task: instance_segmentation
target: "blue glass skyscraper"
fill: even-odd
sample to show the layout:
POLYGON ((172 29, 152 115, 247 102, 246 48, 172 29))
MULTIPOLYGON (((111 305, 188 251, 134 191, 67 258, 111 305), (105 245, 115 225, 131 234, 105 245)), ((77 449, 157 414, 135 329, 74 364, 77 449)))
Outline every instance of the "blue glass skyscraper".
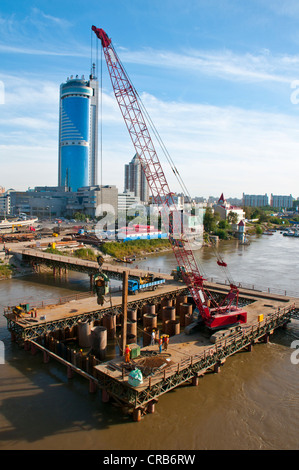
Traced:
POLYGON ((71 191, 77 191, 79 187, 97 185, 97 143, 98 137, 97 122, 98 82, 91 74, 89 82, 85 80, 84 77, 80 78, 71 76, 67 81, 60 86, 60 107, 59 130, 59 169, 58 182, 59 186, 65 186, 69 187, 71 191))

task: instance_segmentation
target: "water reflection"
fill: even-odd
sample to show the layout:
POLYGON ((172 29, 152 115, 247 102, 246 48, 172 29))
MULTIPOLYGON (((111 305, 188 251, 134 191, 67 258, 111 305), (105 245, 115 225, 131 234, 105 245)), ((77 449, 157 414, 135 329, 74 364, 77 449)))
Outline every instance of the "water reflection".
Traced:
MULTIPOLYGON (((149 415, 138 424, 122 414, 119 409, 102 403, 99 394, 91 395, 84 379, 77 377, 69 382, 62 366, 53 361, 43 365, 41 355, 32 356, 11 342, 5 318, 0 315, 0 340, 4 340, 6 351, 6 363, 0 366, 0 447, 7 449, 127 449, 294 449, 298 448, 298 367, 290 362, 290 343, 298 337, 299 323, 292 323, 286 330, 276 331, 268 344, 255 345, 251 353, 243 352, 228 359, 220 374, 209 374, 201 379, 199 387, 182 387, 161 397, 153 415, 149 415)), ((298 290, 299 274, 297 264, 299 249, 299 239, 290 239, 278 233, 272 236, 253 237, 249 246, 239 246, 236 240, 219 243, 219 252, 226 262, 235 281, 298 290)), ((55 281, 51 275, 35 275, 0 282, 0 305, 16 304, 19 300, 54 300, 78 290, 89 290, 89 276, 77 273, 70 273, 68 283, 63 279, 55 281)), ((152 255, 136 263, 139 267, 169 273, 176 265, 173 252, 152 255)), ((222 277, 212 248, 204 248, 195 254, 208 276, 222 277)))
MULTIPOLYGON (((213 248, 209 247, 205 247, 195 252, 195 257, 201 271, 206 277, 216 280, 224 281, 228 278, 232 278, 235 283, 241 283, 245 285, 251 285, 269 288, 274 288, 280 291, 286 290, 291 293, 299 291, 299 271, 297 261, 299 254, 299 239, 284 237, 278 231, 272 236, 267 236, 263 235, 251 237, 251 242, 249 246, 242 245, 236 240, 220 241, 218 247, 218 251, 221 256, 228 265, 228 269, 225 273, 217 264, 217 260, 213 248)), ((138 267, 168 273, 176 267, 176 261, 172 251, 166 253, 150 255, 146 258, 137 262, 138 267)))

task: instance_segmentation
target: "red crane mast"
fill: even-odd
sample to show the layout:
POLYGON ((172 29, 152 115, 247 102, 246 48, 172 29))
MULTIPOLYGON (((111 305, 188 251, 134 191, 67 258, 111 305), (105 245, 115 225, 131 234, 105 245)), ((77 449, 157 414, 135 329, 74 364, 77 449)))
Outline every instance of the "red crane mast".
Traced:
POLYGON ((175 203, 153 143, 142 110, 139 97, 113 47, 111 40, 103 29, 92 26, 93 31, 101 42, 111 81, 115 96, 143 170, 145 174, 154 202, 161 207, 161 218, 166 229, 170 226, 169 236, 177 263, 183 278, 206 326, 212 329, 219 328, 238 323, 246 323, 247 315, 245 311, 231 304, 236 298, 238 302, 238 290, 235 285, 231 284, 230 291, 221 305, 216 302, 211 294, 204 286, 205 280, 199 271, 193 252, 181 235, 181 227, 180 216, 174 216, 178 212, 175 208, 175 203), (169 212, 172 208, 173 216, 170 223, 169 212))

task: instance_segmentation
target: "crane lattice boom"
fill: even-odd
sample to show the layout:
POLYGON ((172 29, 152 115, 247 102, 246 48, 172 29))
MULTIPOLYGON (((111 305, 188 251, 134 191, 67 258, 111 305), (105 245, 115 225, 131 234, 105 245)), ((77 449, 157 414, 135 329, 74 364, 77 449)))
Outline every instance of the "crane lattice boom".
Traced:
POLYGON ((153 143, 141 107, 139 97, 118 57, 110 39, 103 29, 92 26, 92 29, 101 41, 114 93, 136 152, 147 180, 155 204, 162 207, 161 214, 162 221, 167 231, 170 224, 169 234, 173 250, 184 281, 185 282, 206 325, 211 328, 217 328, 239 322, 246 322, 246 312, 231 305, 232 301, 238 298, 236 287, 232 285, 226 301, 219 306, 204 286, 204 279, 200 273, 192 250, 186 241, 182 239, 180 216, 174 216, 178 212, 175 207, 175 203, 153 143), (174 215, 170 221, 169 214, 170 208, 174 215))

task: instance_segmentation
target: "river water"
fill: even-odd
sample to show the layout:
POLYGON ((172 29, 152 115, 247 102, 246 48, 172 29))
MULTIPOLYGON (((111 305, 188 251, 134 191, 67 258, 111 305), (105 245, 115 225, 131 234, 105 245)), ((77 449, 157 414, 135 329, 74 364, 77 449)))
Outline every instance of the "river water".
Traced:
MULTIPOLYGON (((88 383, 77 375, 71 380, 67 380, 65 368, 53 361, 43 365, 41 353, 33 356, 11 342, 5 319, 1 311, 0 322, 0 339, 5 345, 5 361, 0 366, 0 449, 87 450, 213 450, 298 449, 299 398, 298 393, 298 377, 299 365, 291 361, 292 342, 299 338, 299 324, 294 321, 284 330, 277 330, 267 344, 255 345, 252 352, 242 352, 228 359, 219 374, 208 374, 201 378, 198 387, 184 386, 162 396, 156 406, 154 414, 147 415, 138 423, 133 422, 131 417, 124 416, 117 407, 102 403, 100 392, 91 395, 88 390, 88 383)), ((237 241, 221 242, 218 251, 229 265, 229 278, 248 286, 261 287, 280 292, 299 293, 299 239, 287 238, 278 232, 271 236, 262 236, 252 239, 250 246, 239 246, 237 241)), ((2 306, 14 304, 22 300, 30 301, 53 300, 72 293, 89 289, 89 278, 84 275, 74 273, 69 275, 69 281, 54 281, 50 274, 34 275, 0 282, 0 302, 2 306)), ((219 271, 213 250, 209 248, 204 248, 195 254, 207 278, 224 279, 223 272, 219 271)), ((138 262, 137 266, 167 273, 175 266, 173 253, 166 253, 162 255, 152 255, 138 262)))

